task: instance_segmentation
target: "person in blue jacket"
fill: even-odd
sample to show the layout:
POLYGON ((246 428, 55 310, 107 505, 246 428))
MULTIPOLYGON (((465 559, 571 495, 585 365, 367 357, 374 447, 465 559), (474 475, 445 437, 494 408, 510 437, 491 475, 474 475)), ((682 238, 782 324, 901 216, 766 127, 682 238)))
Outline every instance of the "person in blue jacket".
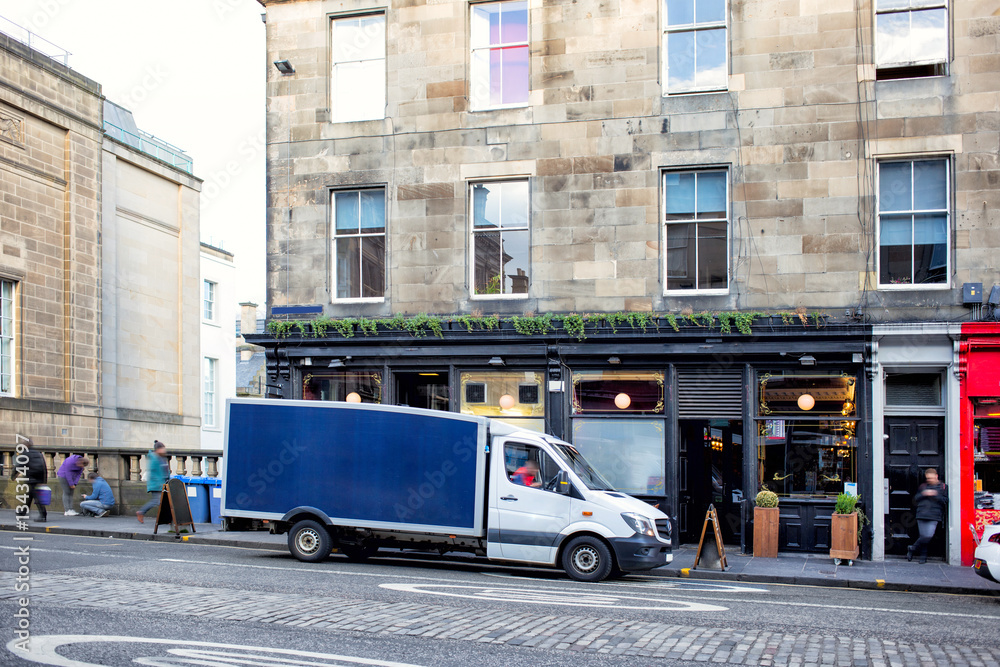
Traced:
POLYGON ((112 490, 106 481, 96 472, 92 472, 88 474, 88 479, 92 484, 92 493, 89 495, 84 495, 81 504, 82 511, 85 516, 92 516, 101 517, 106 516, 115 504, 115 500, 112 490))
POLYGON ((169 460, 166 455, 166 447, 164 443, 154 439, 154 447, 147 454, 147 493, 152 494, 152 498, 135 513, 140 523, 144 523, 144 515, 154 507, 158 507, 160 500, 160 492, 170 475, 169 460))

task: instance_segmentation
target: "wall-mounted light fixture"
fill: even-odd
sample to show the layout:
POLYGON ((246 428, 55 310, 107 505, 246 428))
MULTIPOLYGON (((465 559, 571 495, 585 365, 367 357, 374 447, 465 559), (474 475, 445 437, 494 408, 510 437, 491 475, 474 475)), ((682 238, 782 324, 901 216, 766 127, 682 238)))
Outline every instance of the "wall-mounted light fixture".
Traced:
POLYGON ((816 366, 816 358, 811 355, 805 355, 799 358, 800 364, 804 366, 816 366))
POLYGON ((516 401, 512 395, 505 394, 500 397, 499 401, 499 405, 501 409, 506 410, 510 410, 516 405, 516 401))
POLYGON ((607 359, 609 364, 615 365, 619 365, 621 362, 620 358, 617 356, 612 356, 607 359))
POLYGON ((808 411, 812 409, 815 405, 815 399, 811 394, 805 393, 798 397, 797 402, 799 408, 804 411, 808 411))
POLYGON ((345 366, 344 361, 338 358, 335 358, 330 361, 327 368, 340 368, 345 366))
POLYGON ((284 60, 274 61, 274 65, 277 69, 282 75, 290 75, 295 73, 295 69, 287 59, 284 60))
POLYGON ((492 366, 504 366, 504 360, 498 356, 494 356, 489 359, 488 364, 492 366))
POLYGON ((355 403, 361 403, 362 401, 360 394, 356 392, 350 392, 346 397, 346 402, 355 403))
POLYGON ((620 393, 615 396, 614 402, 617 407, 622 410, 626 409, 630 406, 631 402, 631 397, 626 393, 620 393))

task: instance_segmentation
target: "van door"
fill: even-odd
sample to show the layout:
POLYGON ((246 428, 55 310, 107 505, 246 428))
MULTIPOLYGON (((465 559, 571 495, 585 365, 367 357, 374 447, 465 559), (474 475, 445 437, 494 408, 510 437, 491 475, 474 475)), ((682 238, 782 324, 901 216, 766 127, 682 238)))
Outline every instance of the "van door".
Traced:
POLYGON ((498 521, 500 556, 507 559, 550 564, 555 562, 558 538, 569 521, 571 497, 556 492, 554 481, 561 467, 539 446, 507 440, 503 445, 503 466, 496 466, 497 515, 498 521))

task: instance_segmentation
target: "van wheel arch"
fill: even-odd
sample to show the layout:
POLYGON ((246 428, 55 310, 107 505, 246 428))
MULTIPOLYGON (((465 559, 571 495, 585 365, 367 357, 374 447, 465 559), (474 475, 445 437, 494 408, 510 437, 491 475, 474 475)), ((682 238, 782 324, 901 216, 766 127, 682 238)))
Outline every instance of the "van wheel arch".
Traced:
POLYGON ((614 552, 610 544, 600 535, 590 532, 573 534, 567 537, 560 547, 556 563, 560 565, 570 578, 580 581, 594 582, 604 580, 618 570, 614 552))

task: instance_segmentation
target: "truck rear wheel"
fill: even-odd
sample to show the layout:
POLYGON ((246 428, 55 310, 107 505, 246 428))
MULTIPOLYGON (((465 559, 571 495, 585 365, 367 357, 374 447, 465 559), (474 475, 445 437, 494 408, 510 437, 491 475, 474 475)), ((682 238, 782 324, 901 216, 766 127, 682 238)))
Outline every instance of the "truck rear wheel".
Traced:
POLYGON ((601 581, 610 575, 614 566, 613 558, 607 545, 600 539, 590 536, 582 536, 572 539, 564 550, 562 557, 562 566, 570 578, 580 581, 592 582, 601 581))
POLYGON ((288 535, 288 546, 291 554, 301 561, 306 562, 317 562, 325 560, 331 554, 332 540, 325 527, 315 520, 303 520, 294 524, 288 535))

